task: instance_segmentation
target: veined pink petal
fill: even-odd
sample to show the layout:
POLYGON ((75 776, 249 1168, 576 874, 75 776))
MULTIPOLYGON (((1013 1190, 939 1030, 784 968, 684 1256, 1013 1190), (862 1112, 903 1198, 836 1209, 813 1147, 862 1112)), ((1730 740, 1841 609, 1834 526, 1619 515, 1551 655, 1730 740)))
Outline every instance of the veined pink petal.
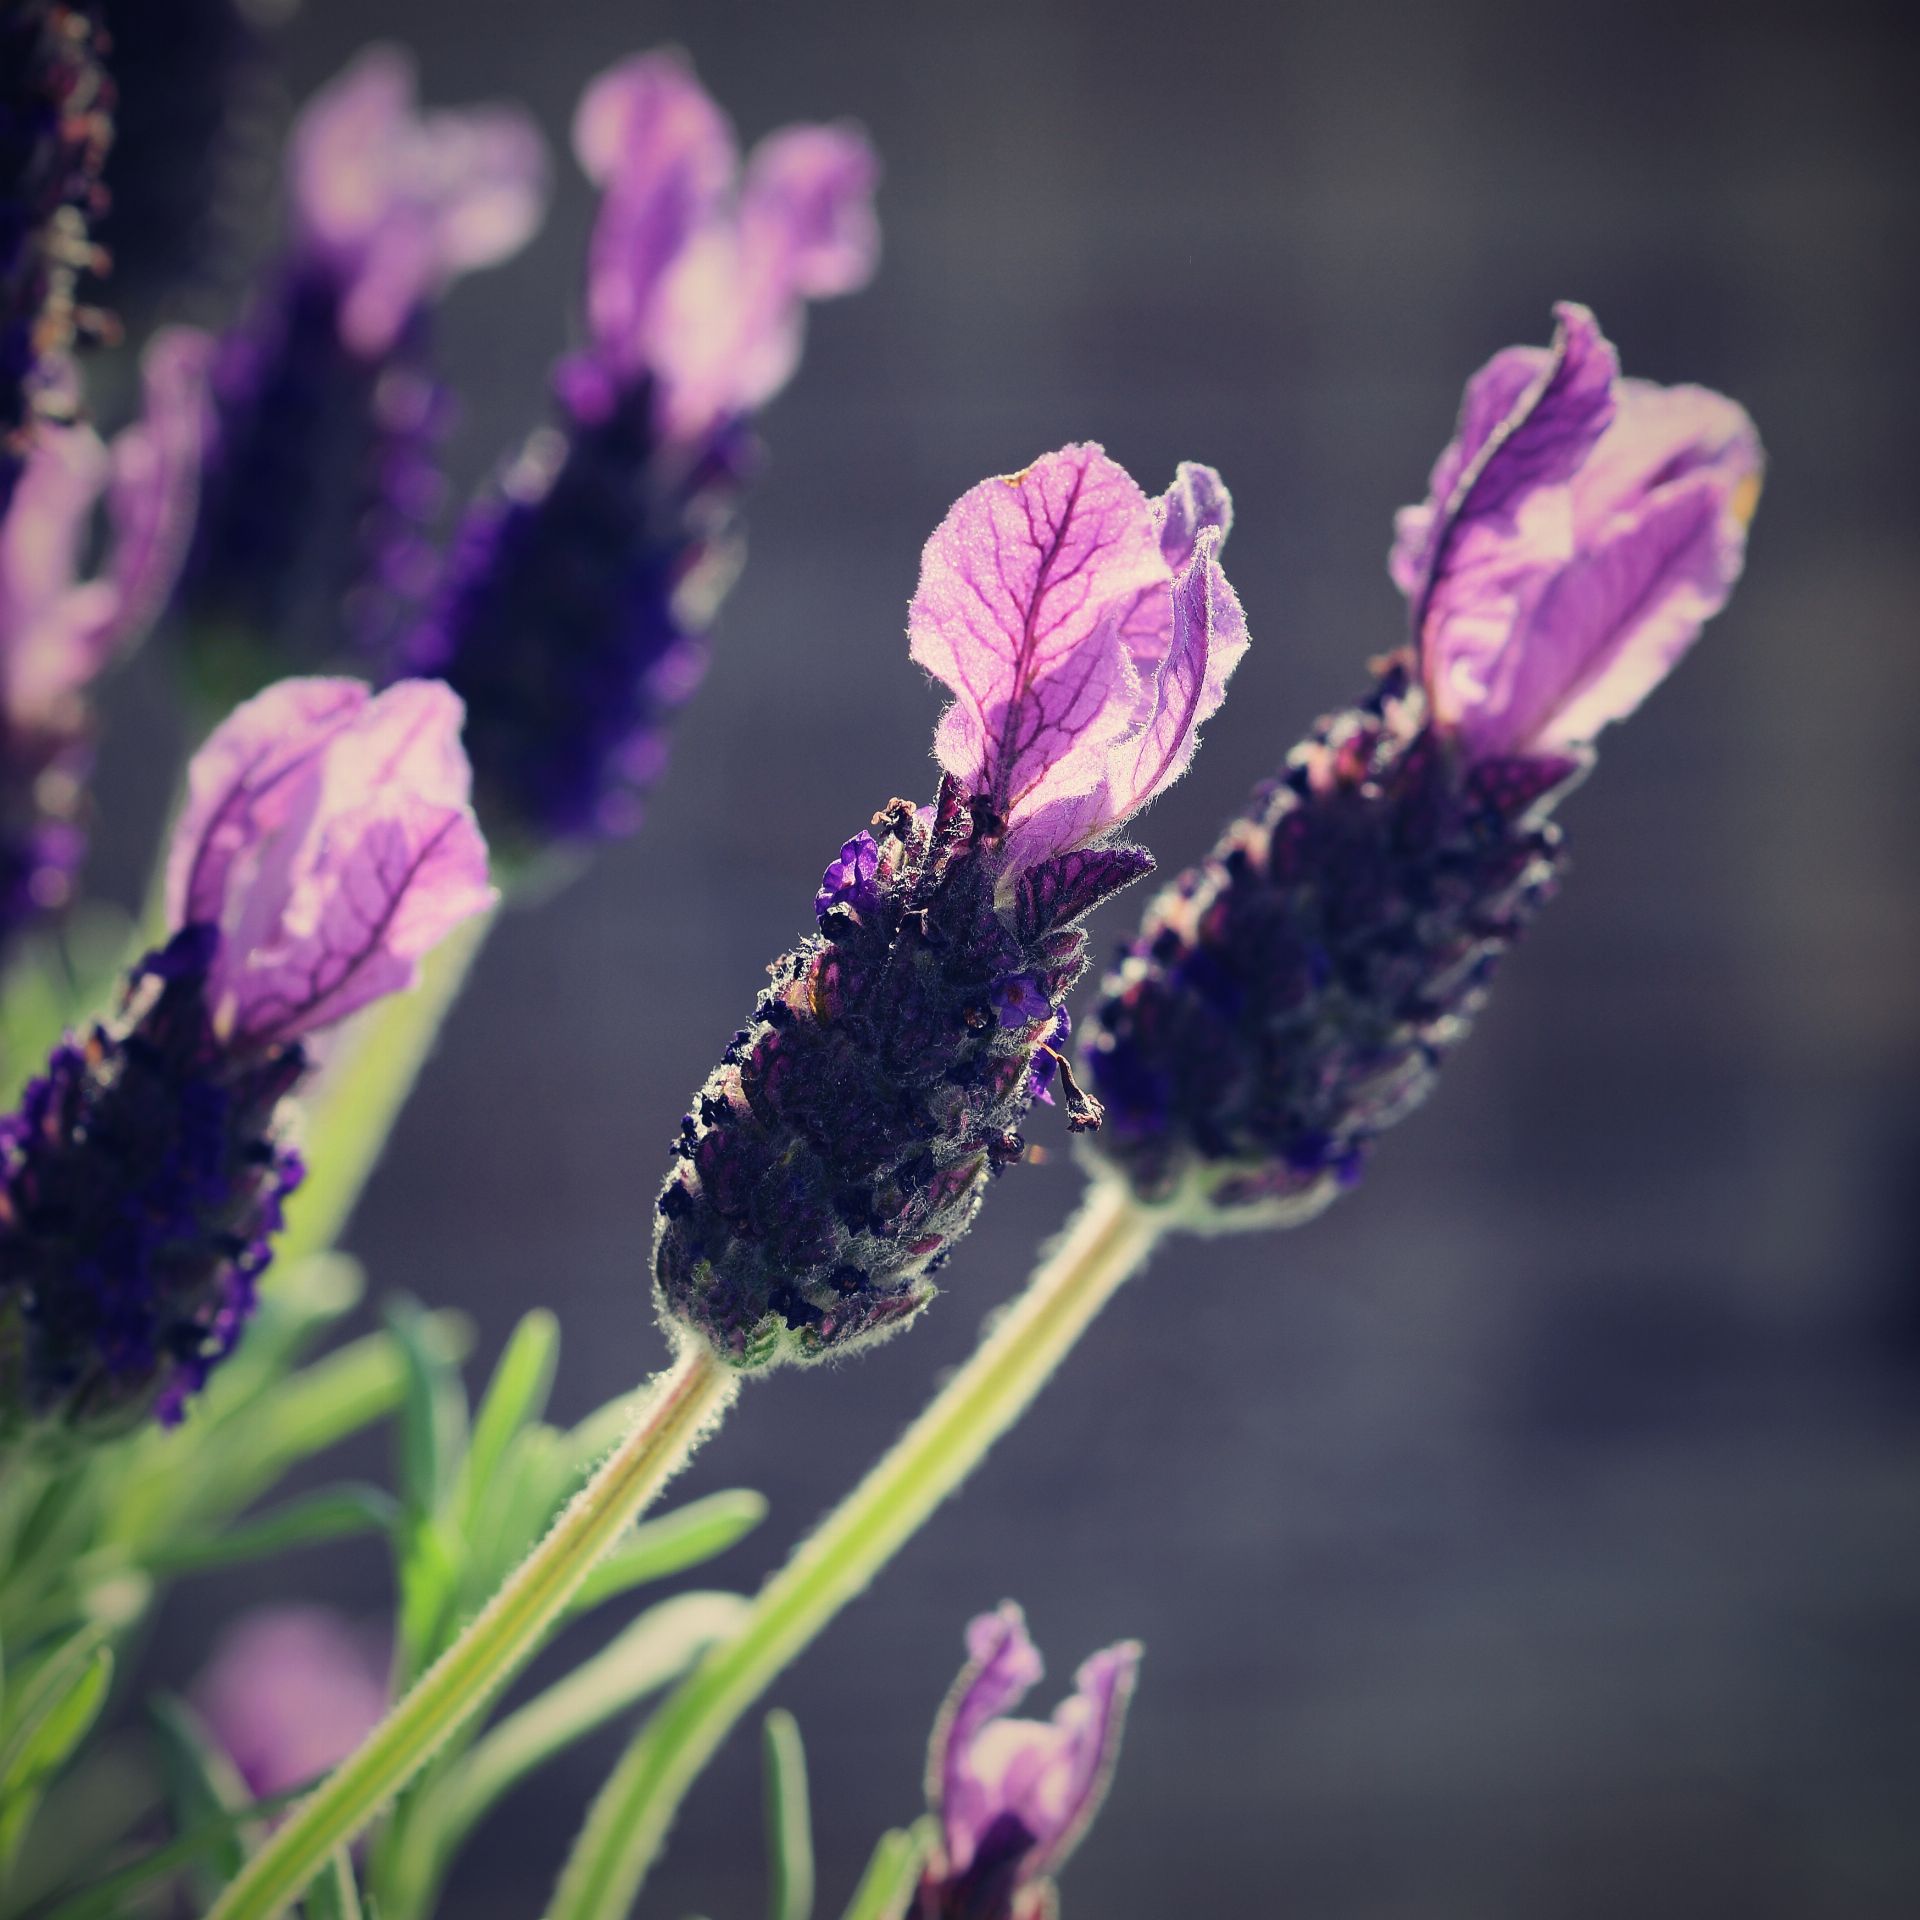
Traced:
POLYGON ((1091 790, 1105 771, 1105 749, 1141 724, 1142 687, 1118 628, 1141 592, 1168 580, 1150 504, 1129 475, 1093 444, 1082 444, 1045 456, 1022 472, 985 481, 962 496, 927 543, 909 621, 912 656, 956 695, 938 729, 936 751, 943 767, 988 801, 1009 825, 1054 799, 1091 790))
POLYGON ((216 1025, 234 1039, 260 1044, 310 1033, 415 980, 420 958, 452 928, 491 904, 486 849, 468 803, 469 769, 458 740, 464 709, 441 682, 404 681, 373 698, 355 681, 309 680, 280 683, 241 708, 213 735, 189 769, 189 800, 174 842, 168 877, 168 908, 175 925, 211 921, 222 935, 208 983, 216 1025))
POLYGON ((1470 386, 1460 435, 1436 466, 1430 502, 1401 516, 1393 573, 1414 602, 1417 639, 1435 719, 1479 757, 1581 750, 1601 726, 1630 712, 1692 644, 1703 622, 1723 605, 1743 562, 1745 528, 1758 492, 1762 454, 1744 410, 1715 393, 1618 379, 1613 353, 1584 309, 1562 306, 1555 348, 1545 357, 1517 348, 1495 358, 1470 386))

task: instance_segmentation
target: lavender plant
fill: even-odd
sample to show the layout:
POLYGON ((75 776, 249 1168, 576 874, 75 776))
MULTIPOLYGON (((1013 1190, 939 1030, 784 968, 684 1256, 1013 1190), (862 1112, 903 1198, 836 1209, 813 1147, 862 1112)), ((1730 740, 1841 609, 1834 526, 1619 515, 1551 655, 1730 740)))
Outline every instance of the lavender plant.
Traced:
MULTIPOLYGON (((1172 1232, 1299 1224, 1353 1184, 1378 1137, 1422 1101, 1562 867, 1554 808, 1593 765, 1593 741, 1672 669, 1738 578, 1762 460, 1751 422, 1718 394, 1626 380, 1590 313, 1563 305, 1552 347, 1502 352, 1474 377, 1424 504, 1401 514, 1391 565, 1411 629, 1355 709, 1323 719, 1200 864, 1155 899, 1067 1057, 1087 913, 1154 866, 1121 830, 1186 768, 1248 640, 1219 558, 1233 513, 1217 475, 1188 464, 1156 500, 1089 442, 971 488, 928 540, 908 623, 911 657, 947 689, 932 799, 889 798, 825 868, 812 917, 684 1116, 658 1203, 651 1275, 672 1365, 571 1430, 545 1421, 559 1328, 530 1312, 470 1409, 456 1321, 397 1300, 383 1330, 308 1361, 361 1286, 331 1247, 495 900, 483 824, 510 876, 631 829, 665 762, 666 723, 700 678, 758 451, 752 416, 796 370, 806 304, 863 286, 877 258, 874 154, 851 126, 790 126, 740 158, 728 123, 677 55, 640 55, 587 88, 572 144, 601 197, 587 264, 584 344, 553 371, 554 412, 435 551, 439 433, 451 405, 429 358, 433 308, 458 276, 516 252, 543 215, 545 148, 517 109, 419 114, 406 55, 373 48, 310 106, 293 135, 286 244, 241 319, 218 338, 171 329, 147 344, 144 417, 108 443, 78 421, 73 344, 113 92, 89 7, 20 0, 0 32, 0 942, 75 890, 97 675, 173 599, 207 691, 254 690, 195 755, 164 865, 164 924, 106 1012, 57 1045, 0 1130, 0 1916, 130 1914, 182 1876, 215 1919, 426 1920, 476 1826, 533 1767, 667 1686, 587 1814, 548 1920, 626 1915, 684 1797, 729 1730, 1016 1421, 1109 1297, 1172 1232), (1083 1208, 964 1368, 757 1596, 685 1592, 645 1608, 601 1651, 503 1713, 502 1689, 579 1615, 716 1555, 761 1517, 755 1495, 725 1494, 634 1525, 753 1373, 864 1351, 915 1320, 1039 1103, 1059 1103, 1091 1173, 1083 1208), (397 1601, 386 1674, 328 1626, 266 1622, 228 1648, 191 1703, 158 1702, 172 1837, 153 1847, 95 1815, 82 1751, 123 1644, 162 1578, 375 1530, 392 1545, 397 1601), (290 1466, 395 1413, 397 1496, 350 1482, 247 1513, 290 1466), (381 684, 280 675, 346 653, 381 684), (113 537, 89 570, 88 531, 104 494, 113 537), (291 1218, 311 1160, 325 1199, 291 1218), (293 1096, 319 1095, 305 1148, 293 1096), (34 1818, 66 1774, 60 1821, 34 1818)), ((1041 1665, 1014 1606, 978 1618, 929 1754, 928 1819, 883 1840, 846 1920, 1041 1920, 1111 1778, 1139 1648, 1096 1653, 1049 1723, 1011 1717, 1041 1665)), ((766 1723, 775 1920, 810 1920, 814 1894, 799 1730, 777 1712, 766 1723)))

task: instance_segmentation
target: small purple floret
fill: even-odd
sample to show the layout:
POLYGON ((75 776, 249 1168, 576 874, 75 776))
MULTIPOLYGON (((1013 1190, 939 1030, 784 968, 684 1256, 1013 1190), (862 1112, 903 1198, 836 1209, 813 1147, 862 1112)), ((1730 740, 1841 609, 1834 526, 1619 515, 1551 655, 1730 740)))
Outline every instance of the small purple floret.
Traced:
POLYGON ((873 911, 880 903, 880 893, 876 883, 879 860, 878 844, 871 833, 864 830, 844 844, 838 857, 826 869, 815 899, 816 918, 823 921, 834 908, 845 908, 854 912, 873 911))
POLYGON ((1012 1711, 1042 1676, 1043 1668, 1018 1606, 1008 1602, 971 1622, 967 1634, 968 1660, 937 1720, 929 1751, 926 1792, 940 1826, 940 1842, 910 1911, 910 1920, 1034 1920, 1051 1910, 1051 1882, 1090 1826, 1110 1786, 1141 1653, 1138 1643, 1124 1642, 1091 1656, 1076 1673, 1075 1690, 1045 1722, 1011 1718, 1012 1711))

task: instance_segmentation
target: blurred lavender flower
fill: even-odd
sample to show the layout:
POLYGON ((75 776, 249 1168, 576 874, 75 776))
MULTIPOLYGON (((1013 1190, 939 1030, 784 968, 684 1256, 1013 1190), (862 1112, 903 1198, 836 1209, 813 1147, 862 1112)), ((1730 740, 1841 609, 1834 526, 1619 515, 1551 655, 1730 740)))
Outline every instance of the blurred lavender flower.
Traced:
POLYGON ((242 1617, 223 1634, 190 1691, 191 1703, 256 1800, 290 1791, 328 1771, 348 1755, 383 1716, 389 1703, 387 1666, 376 1636, 357 1630, 341 1616, 321 1607, 264 1608, 242 1617))
POLYGON ((879 242, 871 202, 878 167, 863 137, 848 127, 796 126, 768 136, 740 167, 730 126, 679 57, 658 52, 625 62, 591 84, 575 117, 574 150, 602 197, 587 264, 587 345, 556 370, 557 427, 536 433, 460 527, 437 601, 401 649, 401 671, 445 677, 465 698, 478 804, 491 836, 510 851, 585 843, 630 829, 665 757, 663 722, 699 682, 711 622, 732 574, 734 505, 757 459, 748 420, 798 365, 805 303, 857 290, 871 274, 879 242))
POLYGON ((1045 1722, 1006 1717, 1040 1679, 1044 1668, 1016 1603, 973 1619, 967 1630, 968 1661, 942 1709, 930 1745, 926 1792, 940 1825, 940 1840, 906 1920, 1046 1920, 1058 1911, 1052 1881, 1097 1815, 1111 1781, 1141 1653, 1138 1643, 1124 1642, 1093 1655, 1077 1671, 1074 1691, 1045 1722))
POLYGON ((490 905, 485 848, 469 807, 458 698, 434 683, 405 683, 375 698, 351 680, 283 681, 233 713, 195 757, 166 872, 170 940, 133 968, 118 1017, 61 1046, 0 1131, 0 1433, 29 1420, 109 1432, 154 1413, 171 1423, 243 1332, 288 1194, 302 1174, 277 1110, 309 1066, 308 1040, 374 999, 413 984, 422 955, 455 926, 490 905))
POLYGON ((1080 444, 970 490, 928 541, 910 620, 912 654, 955 692, 935 737, 944 776, 931 808, 895 798, 828 868, 815 902, 818 933, 772 965, 773 982, 682 1123, 677 1167, 660 1196, 654 1271, 663 1312, 740 1368, 818 1358, 895 1332, 933 1298, 932 1275, 978 1209, 989 1177, 1023 1155, 1019 1124, 1057 1066, 1075 1130, 1100 1122, 1056 1051, 1066 1032, 1061 1003, 1085 964, 1080 916, 1153 865, 1140 847, 1110 844, 1113 831, 1181 772, 1246 643, 1243 617, 1215 556, 1228 519, 1226 493, 1210 470, 1189 466, 1156 502, 1096 446, 1080 444))
POLYGON ((197 388, 199 341, 169 332, 156 337, 143 359, 145 416, 106 447, 86 425, 41 425, 0 530, 0 955, 25 925, 65 904, 84 845, 82 802, 92 757, 91 683, 145 633, 170 592, 190 530, 198 471, 197 388), (98 574, 81 580, 80 565, 104 494, 113 537, 98 574))
POLYGON ((100 175, 112 138, 113 89, 100 63, 102 36, 95 9, 81 0, 9 0, 0 17, 0 514, 5 512, 34 446, 36 420, 69 420, 75 399, 70 351, 76 336, 100 330, 102 318, 75 300, 80 276, 98 265, 87 226, 104 209, 100 175))
POLYGON ((1322 721, 1208 856, 1156 898, 1083 1033, 1085 1066, 1111 1121, 1100 1149, 1147 1201, 1180 1205, 1191 1225, 1248 1226, 1306 1218, 1356 1177, 1372 1139, 1422 1101, 1483 1000, 1495 965, 1553 888, 1561 850, 1549 811, 1590 766, 1596 732, 1631 711, 1680 659, 1737 580, 1762 473, 1759 441, 1744 411, 1713 392, 1620 379, 1614 350, 1585 308, 1561 305, 1553 347, 1499 353, 1468 383, 1457 435, 1435 464, 1429 500, 1400 514, 1390 570, 1412 606, 1413 652, 1394 656, 1360 706, 1322 721))
POLYGON ((222 338, 210 364, 207 493, 180 602, 198 671, 216 697, 249 692, 300 656, 313 663, 356 649, 368 659, 383 651, 394 603, 423 592, 432 570, 425 528, 439 502, 437 450, 449 403, 429 369, 430 310, 460 275, 510 258, 535 231, 544 213, 546 160, 538 130, 518 108, 492 107, 422 114, 416 107, 413 63, 398 47, 370 47, 302 111, 289 142, 287 247, 242 323, 222 338))

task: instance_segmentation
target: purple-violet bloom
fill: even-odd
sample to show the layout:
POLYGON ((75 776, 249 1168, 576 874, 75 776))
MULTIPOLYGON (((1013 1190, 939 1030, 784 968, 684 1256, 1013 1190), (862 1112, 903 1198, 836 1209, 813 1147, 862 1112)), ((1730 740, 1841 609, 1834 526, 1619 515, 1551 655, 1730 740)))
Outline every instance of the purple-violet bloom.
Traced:
POLYGON ((729 124, 679 56, 656 52, 622 63, 589 86, 574 122, 575 154, 602 194, 587 265, 586 344, 556 370, 557 425, 537 433, 465 517, 434 605, 400 650, 401 671, 445 677, 465 698, 478 804, 496 846, 528 854, 628 832, 665 760, 665 722, 701 679, 712 621, 736 563, 736 503, 758 460, 750 417, 795 371, 806 302, 855 291, 871 276, 878 246, 872 199, 878 166, 863 136, 847 126, 794 126, 766 137, 740 165, 729 124))
POLYGON ((83 801, 94 748, 90 688, 100 673, 139 640, 167 600, 191 529, 197 474, 197 340, 181 333, 162 333, 143 356, 144 415, 106 446, 88 426, 42 423, 0 529, 0 954, 26 925, 66 904, 84 845, 83 801), (112 535, 97 573, 81 578, 81 565, 103 499, 112 535))
POLYGON ((89 237, 89 225, 105 207, 100 175, 112 140, 113 89, 99 58, 105 41, 96 8, 82 0, 10 0, 0 18, 0 514, 4 514, 36 441, 38 422, 72 418, 76 388, 70 353, 77 338, 105 331, 105 320, 77 298, 82 276, 102 266, 89 237))
POLYGON ((416 105, 413 61, 398 46, 371 46, 304 108, 286 152, 287 240, 243 319, 222 337, 209 369, 206 495, 180 603, 197 672, 215 699, 238 698, 292 665, 384 657, 401 607, 429 591, 434 563, 426 531, 440 501, 437 449, 451 410, 430 366, 431 312, 459 276, 509 259, 535 232, 545 211, 547 162, 539 130, 521 109, 501 105, 423 113, 416 105))
POLYGON ((1077 1671, 1074 1690, 1047 1721, 1011 1718, 1012 1711, 1043 1675, 1043 1665, 1018 1605, 1006 1601, 996 1611, 976 1617, 967 1628, 968 1660, 940 1713, 930 1744, 926 1793, 939 1824, 939 1841, 906 1920, 1047 1920, 1058 1911, 1052 1880, 1088 1830, 1108 1792, 1142 1653, 1137 1642, 1123 1642, 1090 1656, 1077 1671))
POLYGON ((839 852, 815 897, 817 933, 772 966, 773 981, 682 1122, 677 1167, 660 1195, 654 1271, 662 1313, 736 1367, 814 1360, 901 1328, 934 1297, 932 1277, 981 1204, 990 1176, 1023 1157, 1020 1125, 1052 1070, 1060 1073, 1070 1129, 1096 1128, 1100 1117, 1058 1052, 1064 998, 1085 964, 1084 913, 1153 866, 1144 849, 1112 840, 1127 818, 1180 773, 1246 642, 1244 617, 1216 557, 1230 517, 1225 490, 1211 470, 1185 465, 1167 495, 1153 501, 1096 446, 1076 444, 970 490, 928 541, 909 621, 912 653, 955 693, 935 738, 944 777, 931 807, 894 798, 839 852))
POLYGON ((305 1606, 262 1608, 242 1617, 223 1633, 189 1692, 190 1702, 255 1799, 272 1798, 316 1779, 342 1761, 383 1718, 391 1695, 380 1634, 364 1631, 328 1608, 305 1606))
POLYGON ((1468 382, 1457 434, 1434 467, 1429 500, 1400 514, 1390 570, 1411 604, 1412 647, 1390 659, 1364 702, 1322 721, 1202 862, 1156 898, 1082 1034, 1085 1071, 1108 1109, 1100 1153, 1146 1199, 1203 1228, 1288 1223, 1311 1215, 1357 1178, 1373 1139, 1422 1101, 1484 1000, 1495 966, 1554 888, 1562 852, 1550 811, 1590 766, 1598 730, 1633 710, 1685 653, 1737 580, 1763 465, 1757 435, 1742 408, 1714 392, 1621 379, 1614 350, 1585 308, 1565 304, 1551 348, 1503 351, 1468 382))
POLYGON ((62 1044, 0 1130, 0 1433, 36 1422, 95 1432, 120 1430, 152 1411, 170 1423, 244 1331, 288 1196, 303 1173, 280 1107, 308 1070, 310 1041, 374 999, 412 985, 426 951, 492 902, 485 848, 470 808, 457 697, 438 683, 403 683, 375 697, 353 680, 282 681, 232 713, 194 758, 165 873, 169 940, 134 966, 117 1016, 62 1044))

